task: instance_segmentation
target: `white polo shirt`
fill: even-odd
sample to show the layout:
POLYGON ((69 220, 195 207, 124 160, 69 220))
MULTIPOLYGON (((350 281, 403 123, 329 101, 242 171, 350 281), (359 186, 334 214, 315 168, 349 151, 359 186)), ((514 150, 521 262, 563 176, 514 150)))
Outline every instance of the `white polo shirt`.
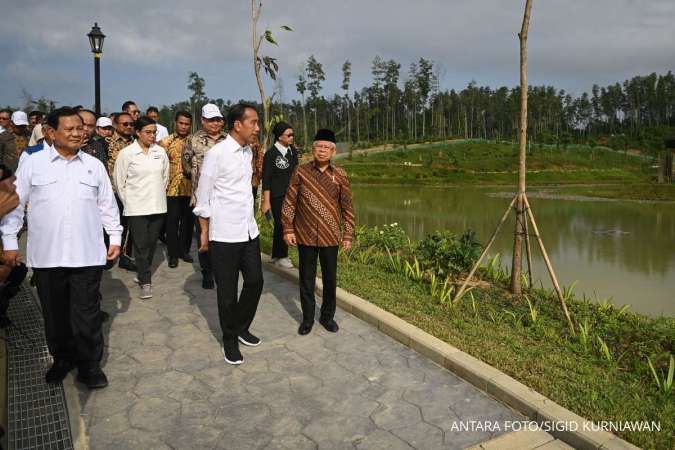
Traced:
POLYGON ((99 160, 81 151, 69 160, 60 155, 54 147, 48 146, 45 150, 35 153, 25 160, 17 170, 16 191, 20 199, 18 207, 4 217, 0 223, 4 250, 18 250, 17 235, 23 225, 25 207, 29 204, 27 215, 28 230, 27 251, 27 265, 35 268, 100 266, 105 264, 107 252, 104 242, 103 229, 109 234, 111 245, 120 245, 122 229, 119 219, 119 213, 107 172, 99 160))
POLYGON ((158 214, 167 213, 166 190, 169 179, 169 160, 165 150, 161 146, 154 144, 150 147, 147 155, 136 140, 135 142, 121 150, 115 162, 113 173, 113 181, 115 189, 124 206, 123 216, 138 216, 158 214))

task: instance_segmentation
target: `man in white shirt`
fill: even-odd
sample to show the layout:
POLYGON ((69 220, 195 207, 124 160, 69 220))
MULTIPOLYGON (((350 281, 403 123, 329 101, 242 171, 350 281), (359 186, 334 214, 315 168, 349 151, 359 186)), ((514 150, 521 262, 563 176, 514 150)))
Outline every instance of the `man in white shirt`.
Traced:
POLYGON ((159 143, 163 139, 169 136, 168 129, 159 122, 159 112, 158 108, 154 106, 149 106, 146 111, 146 115, 152 119, 156 122, 157 131, 156 136, 156 143, 159 143))
POLYGON ((103 349, 103 338, 100 316, 100 285, 102 269, 107 260, 113 260, 119 255, 122 228, 119 222, 119 215, 109 178, 103 165, 99 160, 79 150, 83 136, 83 123, 76 110, 65 107, 49 113, 47 132, 54 145, 27 158, 17 172, 16 191, 20 199, 19 206, 0 221, 5 260, 12 266, 20 262, 17 234, 22 227, 26 204, 30 203, 27 215, 28 230, 27 265, 33 268, 43 313, 48 348, 55 361, 46 374, 46 382, 59 383, 75 365, 79 368, 77 379, 91 389, 105 387, 108 381, 100 366, 103 349), (107 251, 103 239, 104 228, 110 236, 111 245, 107 251))
POLYGON ((258 115, 254 107, 246 104, 237 104, 230 109, 227 116, 229 134, 225 139, 214 146, 206 153, 201 167, 194 211, 201 225, 200 252, 209 252, 217 287, 219 317, 223 338, 223 351, 226 363, 240 364, 244 361, 238 346, 239 342, 249 346, 258 346, 261 341, 248 330, 254 318, 262 290, 263 282, 258 229, 254 214, 251 184, 252 174, 252 151, 249 146, 259 131, 258 115), (242 292, 237 300, 238 278, 240 270, 244 280, 242 292))

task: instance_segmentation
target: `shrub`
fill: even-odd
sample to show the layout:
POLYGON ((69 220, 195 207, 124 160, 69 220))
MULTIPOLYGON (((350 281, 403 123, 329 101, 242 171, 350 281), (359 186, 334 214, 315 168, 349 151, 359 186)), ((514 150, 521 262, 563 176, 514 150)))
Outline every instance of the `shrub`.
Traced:
POLYGON ((381 228, 377 227, 371 228, 361 227, 357 232, 358 243, 359 247, 364 249, 372 247, 382 252, 389 250, 393 252, 397 252, 409 245, 409 240, 403 228, 396 222, 391 224, 386 224, 381 228))
POLYGON ((453 233, 446 231, 433 233, 417 243, 414 250, 419 259, 423 264, 425 270, 429 270, 438 276, 444 277, 450 275, 457 275, 463 272, 469 271, 478 258, 483 247, 477 242, 474 231, 467 230, 459 237, 453 233))

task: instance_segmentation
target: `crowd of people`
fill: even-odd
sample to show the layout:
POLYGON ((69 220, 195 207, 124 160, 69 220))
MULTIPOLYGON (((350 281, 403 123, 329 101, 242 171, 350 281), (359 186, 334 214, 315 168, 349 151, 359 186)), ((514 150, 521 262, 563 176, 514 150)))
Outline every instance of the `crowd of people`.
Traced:
POLYGON ((260 125, 256 108, 243 102, 230 107, 225 118, 215 104, 205 104, 201 111, 201 128, 192 134, 193 116, 189 111, 177 111, 171 133, 159 123, 159 109, 150 106, 143 116, 135 101, 126 101, 119 112, 100 117, 83 107, 63 107, 47 113, 0 110, 0 230, 3 245, 0 270, 0 319, 8 303, 31 267, 31 283, 36 287, 44 319, 46 339, 53 363, 46 373, 47 383, 60 383, 71 370, 78 368, 77 380, 92 389, 109 385, 101 366, 104 345, 102 325, 107 316, 101 309, 101 273, 117 264, 120 270, 135 271, 140 302, 152 298, 153 258, 159 241, 166 243, 168 268, 176 268, 180 260, 192 264, 191 247, 196 239, 203 289, 216 289, 224 361, 232 365, 244 362, 239 345, 258 346, 262 340, 250 331, 264 284, 256 209, 259 190, 261 217, 274 223, 271 263, 288 269, 293 266, 288 257, 289 246, 299 247, 299 297, 304 317, 297 331, 303 336, 313 329, 315 313, 315 281, 318 259, 323 277, 323 295, 319 321, 330 333, 339 331, 334 318, 338 246, 349 249, 356 227, 347 172, 331 163, 336 151, 335 134, 329 129, 318 130, 313 143, 311 161, 301 164, 292 125, 280 121, 272 129, 274 144, 265 151, 259 144, 260 125), (26 264, 19 250, 19 240, 26 231, 26 264), (243 278, 243 288, 238 292, 239 273, 243 278))

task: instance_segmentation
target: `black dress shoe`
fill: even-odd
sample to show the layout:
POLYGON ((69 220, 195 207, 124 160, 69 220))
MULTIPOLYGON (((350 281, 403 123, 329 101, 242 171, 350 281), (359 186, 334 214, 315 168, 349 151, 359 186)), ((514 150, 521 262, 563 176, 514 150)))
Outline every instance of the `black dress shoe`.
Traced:
POLYGON ((178 258, 171 257, 170 259, 169 257, 168 264, 169 268, 176 268, 178 265, 178 258))
POLYGON ((86 385, 90 389, 96 389, 103 388, 108 386, 108 380, 106 376, 100 368, 93 369, 89 369, 85 370, 79 369, 77 377, 77 381, 86 385))
POLYGON ((303 321, 300 325, 298 330, 298 334, 301 335, 307 335, 312 330, 313 324, 313 323, 303 321))
POLYGON ((339 329, 338 324, 332 319, 328 319, 330 320, 320 320, 320 324, 328 331, 334 333, 338 331, 339 329))
POLYGON ((69 361, 65 360, 55 360, 53 364, 46 374, 45 377, 46 382, 49 384, 59 383, 63 381, 67 375, 74 367, 73 363, 69 361))
POLYGON ((212 276, 204 276, 202 283, 202 288, 205 289, 214 289, 215 285, 214 280, 212 276))
POLYGON ((127 256, 121 256, 119 260, 118 266, 123 269, 134 272, 137 271, 137 267, 134 261, 132 260, 127 256))
POLYGON ((191 255, 187 254, 184 254, 181 258, 184 262, 189 263, 193 263, 194 261, 194 260, 191 255))
POLYGON ((110 314, 105 311, 101 310, 99 316, 102 324, 110 319, 110 314))

